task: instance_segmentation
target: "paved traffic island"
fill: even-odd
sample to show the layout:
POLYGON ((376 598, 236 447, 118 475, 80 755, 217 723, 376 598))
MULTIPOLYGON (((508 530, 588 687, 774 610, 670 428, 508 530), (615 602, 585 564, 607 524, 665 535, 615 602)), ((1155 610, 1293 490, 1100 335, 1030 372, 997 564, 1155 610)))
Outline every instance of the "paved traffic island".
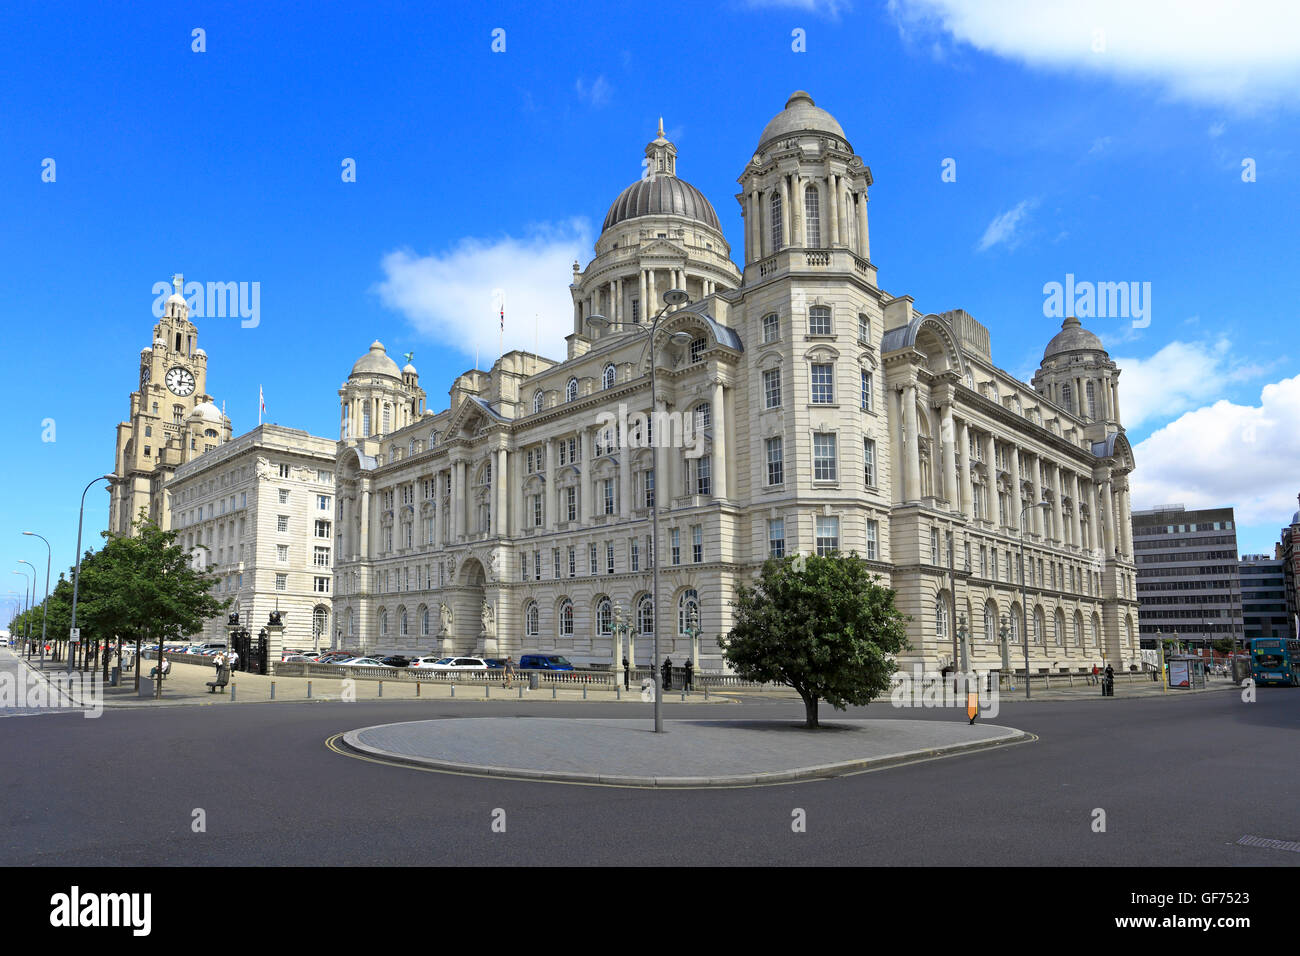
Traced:
POLYGON ((432 769, 535 780, 659 788, 748 786, 834 776, 1032 740, 1032 736, 1014 728, 956 720, 834 720, 811 732, 797 722, 772 720, 665 720, 663 734, 655 734, 650 719, 611 719, 506 717, 429 720, 376 725, 347 732, 342 737, 346 750, 378 759, 432 769))

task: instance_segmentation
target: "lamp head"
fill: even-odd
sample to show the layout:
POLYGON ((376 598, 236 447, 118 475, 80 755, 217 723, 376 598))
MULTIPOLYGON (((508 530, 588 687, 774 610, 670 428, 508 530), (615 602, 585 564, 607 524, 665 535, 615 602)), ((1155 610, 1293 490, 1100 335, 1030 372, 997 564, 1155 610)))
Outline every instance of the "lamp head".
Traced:
POLYGON ((683 331, 678 331, 670 334, 668 338, 671 343, 676 345, 683 346, 689 345, 693 340, 692 336, 688 333, 683 331))
POLYGON ((689 301, 689 296, 684 290, 678 289, 671 289, 664 292, 662 296, 663 301, 668 305, 673 306, 678 306, 683 305, 689 301))
POLYGON ((586 318, 586 323, 596 328, 605 328, 611 325, 610 320, 605 316, 598 314, 592 314, 586 318))

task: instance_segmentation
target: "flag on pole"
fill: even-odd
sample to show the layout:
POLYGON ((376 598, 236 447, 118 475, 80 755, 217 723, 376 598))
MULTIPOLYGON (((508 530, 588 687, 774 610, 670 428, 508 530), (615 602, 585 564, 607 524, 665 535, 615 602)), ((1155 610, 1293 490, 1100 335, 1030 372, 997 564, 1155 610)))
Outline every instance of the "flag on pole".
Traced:
POLYGON ((259 383, 259 425, 262 425, 262 417, 265 411, 265 404, 263 390, 262 386, 259 383))

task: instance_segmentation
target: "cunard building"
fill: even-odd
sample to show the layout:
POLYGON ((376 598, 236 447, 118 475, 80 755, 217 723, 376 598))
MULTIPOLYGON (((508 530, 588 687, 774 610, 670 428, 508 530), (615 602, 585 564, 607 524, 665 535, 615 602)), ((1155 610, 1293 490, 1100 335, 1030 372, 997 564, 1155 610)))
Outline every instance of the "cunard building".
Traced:
POLYGON ((678 175, 676 147, 660 133, 646 148, 649 176, 625 188, 610 207, 592 260, 572 275, 573 330, 562 362, 523 352, 506 353, 488 372, 469 371, 452 382, 445 410, 427 410, 414 367, 399 368, 375 342, 342 387, 337 482, 335 642, 355 649, 498 655, 552 649, 578 661, 648 660, 656 619, 662 653, 710 670, 723 666, 715 638, 731 627, 735 588, 769 556, 853 551, 869 561, 909 615, 912 650, 901 662, 938 667, 964 658, 978 671, 1022 667, 1022 620, 1028 623, 1031 669, 1056 672, 1108 661, 1121 668, 1139 660, 1127 476, 1135 465, 1120 420, 1118 370, 1096 337, 1071 317, 1048 343, 1030 384, 996 366, 987 329, 963 310, 927 312, 880 287, 869 241, 867 202, 873 176, 834 117, 798 91, 762 131, 738 178, 744 223, 743 270, 737 269, 710 200, 678 175), (660 435, 621 424, 651 410, 651 361, 655 362, 660 435), (669 307, 651 344, 648 329, 669 290, 684 290, 686 301, 669 307), (651 595, 651 562, 660 570, 658 602, 651 595), (652 535, 650 503, 659 510, 659 541, 652 535))

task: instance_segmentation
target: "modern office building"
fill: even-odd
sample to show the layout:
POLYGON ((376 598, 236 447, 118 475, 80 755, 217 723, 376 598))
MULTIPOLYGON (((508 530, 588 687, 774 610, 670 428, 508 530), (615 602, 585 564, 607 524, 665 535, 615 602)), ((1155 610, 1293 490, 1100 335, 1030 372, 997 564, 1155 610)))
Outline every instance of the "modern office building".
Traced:
MULTIPOLYGON (((296 648, 329 647, 331 634, 333 567, 335 442, 298 430, 266 423, 179 466, 165 489, 174 530, 178 531, 178 542, 190 551, 194 566, 219 575, 215 596, 232 599, 231 611, 240 610, 242 621, 254 630, 267 623, 271 610, 281 610, 284 629, 282 647, 296 648)), ((209 620, 202 631, 202 640, 224 640, 227 634, 225 613, 209 620)))
POLYGON ((1234 513, 1232 508, 1189 510, 1176 503, 1133 513, 1133 538, 1137 570, 1140 628, 1143 638, 1154 638, 1157 633, 1189 642, 1194 648, 1206 646, 1221 638, 1243 639, 1242 589, 1239 569, 1234 513))
POLYGON ((1287 603, 1285 564, 1281 556, 1279 546, 1277 555, 1243 555, 1239 564, 1244 638, 1248 640, 1257 637, 1291 637, 1290 620, 1287 603))
MULTIPOLYGON (((1283 563, 1284 581, 1288 617, 1290 624, 1289 636, 1300 638, 1300 597, 1297 593, 1297 587, 1300 582, 1300 509, 1293 514, 1289 526, 1282 529, 1280 542, 1276 549, 1276 553, 1283 563)), ((1300 504, 1300 494, 1296 497, 1300 504)))
POLYGON ((646 177, 626 187, 610 204, 592 261, 569 276, 574 325, 563 361, 515 351, 452 381, 445 410, 427 410, 413 367, 399 369, 377 342, 359 359, 342 389, 337 467, 335 644, 358 649, 494 655, 552 649, 578 660, 650 662, 650 636, 657 629, 662 653, 712 671, 722 666, 716 638, 731 627, 735 589, 770 556, 855 551, 897 592, 913 649, 900 662, 938 668, 966 656, 978 671, 1022 667, 1022 619, 1027 621, 1032 670, 1052 672, 1137 663, 1137 597, 1127 478, 1135 463, 1120 420, 1117 365, 1075 317, 1039 332, 1048 345, 1029 384, 994 363, 988 329, 962 309, 927 314, 879 287, 869 243, 867 198, 873 175, 832 115, 798 91, 760 133, 755 148, 739 145, 744 269, 734 265, 714 207, 677 173, 677 148, 660 133, 645 148, 646 177), (661 578, 655 599, 650 568, 657 559, 661 578), (660 516, 657 542, 651 525, 651 502, 660 516), (653 363, 658 405, 650 402, 653 363))

